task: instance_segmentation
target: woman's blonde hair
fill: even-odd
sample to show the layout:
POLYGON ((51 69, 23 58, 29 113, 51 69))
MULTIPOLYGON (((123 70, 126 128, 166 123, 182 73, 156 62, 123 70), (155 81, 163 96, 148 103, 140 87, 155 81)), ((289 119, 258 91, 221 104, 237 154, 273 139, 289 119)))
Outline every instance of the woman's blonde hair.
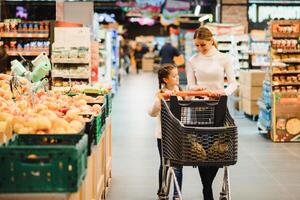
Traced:
POLYGON ((195 32, 194 35, 194 39, 206 40, 208 41, 212 40, 213 41, 213 45, 214 45, 216 49, 217 47, 217 43, 213 36, 213 34, 207 27, 203 26, 199 27, 195 32))

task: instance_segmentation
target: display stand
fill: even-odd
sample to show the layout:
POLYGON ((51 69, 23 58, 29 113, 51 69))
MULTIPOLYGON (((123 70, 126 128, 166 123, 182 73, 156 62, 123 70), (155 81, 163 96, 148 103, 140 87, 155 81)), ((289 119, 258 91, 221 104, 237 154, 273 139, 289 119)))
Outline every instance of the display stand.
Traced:
POLYGON ((79 85, 84 84, 88 85, 91 81, 91 55, 90 51, 91 45, 90 36, 90 32, 89 28, 64 28, 58 27, 54 29, 55 33, 55 41, 52 48, 52 55, 51 60, 53 67, 51 72, 52 80, 52 90, 59 90, 67 90, 74 85, 79 85))
POLYGON ((274 20, 271 23, 272 45, 271 54, 272 61, 284 63, 284 65, 278 66, 271 65, 270 70, 271 80, 272 104, 272 122, 271 139, 275 142, 300 142, 300 117, 299 113, 300 107, 299 101, 300 89, 300 48, 299 44, 300 30, 300 20, 274 20))
POLYGON ((29 58, 37 56, 41 53, 45 51, 48 56, 50 53, 50 23, 46 21, 42 22, 35 21, 27 22, 23 22, 16 20, 5 20, 5 22, 0 22, 0 43, 2 43, 0 46, 4 45, 6 49, 7 55, 11 57, 18 57, 21 55, 29 58))

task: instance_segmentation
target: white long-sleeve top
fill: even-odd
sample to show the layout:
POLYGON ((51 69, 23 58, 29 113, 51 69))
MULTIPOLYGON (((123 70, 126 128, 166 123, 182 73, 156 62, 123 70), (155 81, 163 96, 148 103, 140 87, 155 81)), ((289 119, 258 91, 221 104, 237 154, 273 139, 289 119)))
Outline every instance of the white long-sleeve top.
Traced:
MULTIPOLYGON (((156 125, 157 123, 155 130, 155 138, 161 139, 162 138, 161 125, 161 113, 160 115, 161 107, 161 100, 160 98, 156 96, 153 103, 150 108, 149 107, 148 114, 152 117, 156 117, 156 125)), ((162 90, 163 92, 170 91, 169 89, 163 88, 162 90)), ((179 87, 178 89, 175 91, 179 91, 179 87)))
POLYGON ((192 56, 187 63, 186 69, 188 86, 189 89, 193 90, 193 87, 198 86, 196 85, 202 86, 209 90, 223 90, 227 96, 231 94, 237 89, 237 84, 234 73, 232 65, 232 61, 230 55, 219 52, 214 46, 205 55, 200 52, 192 56), (228 81, 228 87, 224 90, 224 77, 225 73, 228 81))

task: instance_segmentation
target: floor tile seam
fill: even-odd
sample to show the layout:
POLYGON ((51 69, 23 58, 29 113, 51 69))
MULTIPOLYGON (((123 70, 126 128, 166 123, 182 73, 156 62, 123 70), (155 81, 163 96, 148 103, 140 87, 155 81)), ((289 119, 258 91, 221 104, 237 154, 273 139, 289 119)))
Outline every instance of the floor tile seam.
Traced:
POLYGON ((260 163, 255 157, 255 156, 250 155, 252 156, 254 161, 257 163, 259 164, 257 165, 261 165, 261 169, 262 167, 266 173, 278 184, 283 191, 285 191, 286 195, 287 193, 290 199, 291 197, 291 200, 296 200, 289 192, 281 183, 281 182, 276 179, 264 166, 265 165, 261 164, 260 163))
POLYGON ((285 146, 280 147, 284 149, 287 151, 291 154, 299 159, 300 162, 300 155, 299 155, 295 153, 285 146))

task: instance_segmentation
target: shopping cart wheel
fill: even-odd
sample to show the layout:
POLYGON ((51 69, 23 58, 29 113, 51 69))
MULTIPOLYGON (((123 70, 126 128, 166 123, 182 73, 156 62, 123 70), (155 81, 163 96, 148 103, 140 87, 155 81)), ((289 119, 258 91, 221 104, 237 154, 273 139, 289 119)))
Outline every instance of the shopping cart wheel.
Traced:
POLYGON ((167 196, 158 196, 157 200, 168 200, 170 198, 167 196))
POLYGON ((228 199, 228 194, 223 192, 222 193, 221 191, 219 200, 228 200, 229 198, 228 199))

